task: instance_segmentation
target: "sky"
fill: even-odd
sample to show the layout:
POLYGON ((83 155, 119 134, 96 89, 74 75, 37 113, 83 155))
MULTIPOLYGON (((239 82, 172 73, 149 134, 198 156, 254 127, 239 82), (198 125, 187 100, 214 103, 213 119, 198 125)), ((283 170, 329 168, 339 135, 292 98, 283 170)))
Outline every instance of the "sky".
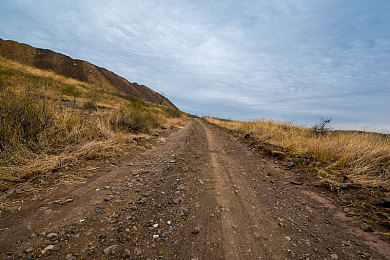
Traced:
POLYGON ((104 67, 133 82, 146 85, 156 91, 161 92, 183 111, 202 116, 206 115, 239 120, 250 120, 262 118, 294 122, 305 125, 315 124, 321 117, 331 117, 336 128, 385 131, 390 129, 390 0, 231 0, 166 1, 66 0, 2 0, 0 7, 0 38, 15 40, 41 48, 45 48, 104 67))

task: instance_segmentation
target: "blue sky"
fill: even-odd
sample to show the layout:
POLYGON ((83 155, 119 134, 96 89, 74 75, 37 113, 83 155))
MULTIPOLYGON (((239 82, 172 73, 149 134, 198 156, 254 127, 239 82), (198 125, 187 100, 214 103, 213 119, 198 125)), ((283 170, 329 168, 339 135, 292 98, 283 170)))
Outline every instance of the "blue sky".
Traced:
POLYGON ((0 38, 27 43, 36 47, 47 48, 109 69, 133 82, 144 84, 159 92, 164 92, 181 110, 200 115, 209 115, 242 120, 265 118, 293 121, 304 124, 311 124, 323 116, 333 118, 335 124, 343 128, 390 129, 390 0, 321 0, 171 1, 126 1, 24 0, 2 0, 0 7, 0 38))

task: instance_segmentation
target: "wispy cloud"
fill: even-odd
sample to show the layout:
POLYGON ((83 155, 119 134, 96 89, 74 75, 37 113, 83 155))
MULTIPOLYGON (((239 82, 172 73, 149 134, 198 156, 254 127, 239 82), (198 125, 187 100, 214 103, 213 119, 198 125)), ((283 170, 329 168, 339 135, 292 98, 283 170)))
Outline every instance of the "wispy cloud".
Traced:
POLYGON ((321 115, 328 115, 340 121, 367 124, 388 124, 390 111, 390 36, 388 32, 390 25, 390 3, 386 0, 359 1, 349 0, 329 0, 305 1, 301 0, 253 1, 57 1, 40 1, 4 0, 0 8, 0 37, 12 39, 61 52, 76 58, 85 59, 114 71, 132 81, 147 85, 156 90, 165 92, 179 107, 191 113, 216 115, 231 118, 245 119, 267 117, 304 122, 314 121, 321 115))

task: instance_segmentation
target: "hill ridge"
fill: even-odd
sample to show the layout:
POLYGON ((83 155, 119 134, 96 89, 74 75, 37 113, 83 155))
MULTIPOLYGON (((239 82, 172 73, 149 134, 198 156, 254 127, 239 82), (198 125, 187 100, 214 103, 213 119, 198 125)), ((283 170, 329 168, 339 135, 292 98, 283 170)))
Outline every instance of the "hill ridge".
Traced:
POLYGON ((177 107, 169 100, 160 94, 146 86, 130 82, 126 79, 105 68, 95 65, 87 61, 72 58, 68 56, 48 49, 36 48, 30 45, 11 40, 4 40, 0 38, 0 56, 23 64, 46 70, 50 70, 58 74, 85 82, 101 86, 110 89, 115 89, 124 94, 130 95, 131 97, 145 101, 154 103, 177 109, 177 107))

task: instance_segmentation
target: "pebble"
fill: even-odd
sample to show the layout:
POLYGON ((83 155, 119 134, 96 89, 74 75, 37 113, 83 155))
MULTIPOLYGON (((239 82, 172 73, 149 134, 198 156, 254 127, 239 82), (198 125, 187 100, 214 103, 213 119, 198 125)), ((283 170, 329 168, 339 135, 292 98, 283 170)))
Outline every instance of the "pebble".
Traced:
POLYGON ((357 215, 354 211, 349 208, 344 208, 343 211, 349 216, 356 216, 357 215))
POLYGON ((69 255, 66 255, 65 260, 76 260, 76 257, 71 254, 67 254, 69 255))
POLYGON ((104 249, 103 252, 105 255, 114 254, 115 252, 115 248, 116 250, 117 245, 114 245, 110 246, 104 249))
POLYGON ((34 189, 33 188, 32 184, 27 183, 25 184, 20 186, 19 189, 22 191, 26 191, 34 189))
POLYGON ((18 206, 9 206, 11 207, 7 207, 6 210, 7 211, 13 212, 14 211, 18 210, 18 206))
POLYGON ((141 255, 142 253, 142 251, 140 247, 136 247, 134 250, 134 254, 137 256, 141 255))
POLYGON ((200 227, 195 227, 192 231, 191 233, 194 235, 197 235, 200 231, 200 227))
POLYGON ((123 258, 130 258, 131 257, 131 253, 130 253, 129 249, 124 249, 122 255, 123 258))
POLYGON ((57 251, 59 250, 59 246, 57 245, 51 245, 53 244, 46 246, 41 252, 41 253, 43 256, 46 252, 51 251, 57 251))
POLYGON ((56 233, 50 233, 47 235, 47 239, 53 240, 58 238, 58 234, 56 233))
POLYGON ((303 182, 301 181, 293 180, 289 182, 292 184, 297 185, 303 185, 303 182))
POLYGON ((347 241, 346 241, 342 243, 346 246, 352 246, 350 245, 352 244, 347 241))
POLYGON ((364 223, 360 226, 361 230, 363 230, 365 232, 372 232, 374 231, 372 227, 369 225, 364 223))
POLYGON ((177 190, 187 190, 187 187, 183 185, 179 185, 176 189, 177 190))
POLYGON ((29 253, 33 251, 34 250, 33 247, 30 247, 26 249, 25 252, 26 253, 28 254, 29 253))
POLYGON ((177 204, 181 202, 182 200, 179 198, 175 199, 173 201, 174 204, 177 204))
POLYGON ((338 259, 338 255, 334 253, 330 255, 331 259, 338 259))
POLYGON ((359 200, 365 200, 368 198, 366 196, 362 194, 358 194, 357 197, 359 200))

